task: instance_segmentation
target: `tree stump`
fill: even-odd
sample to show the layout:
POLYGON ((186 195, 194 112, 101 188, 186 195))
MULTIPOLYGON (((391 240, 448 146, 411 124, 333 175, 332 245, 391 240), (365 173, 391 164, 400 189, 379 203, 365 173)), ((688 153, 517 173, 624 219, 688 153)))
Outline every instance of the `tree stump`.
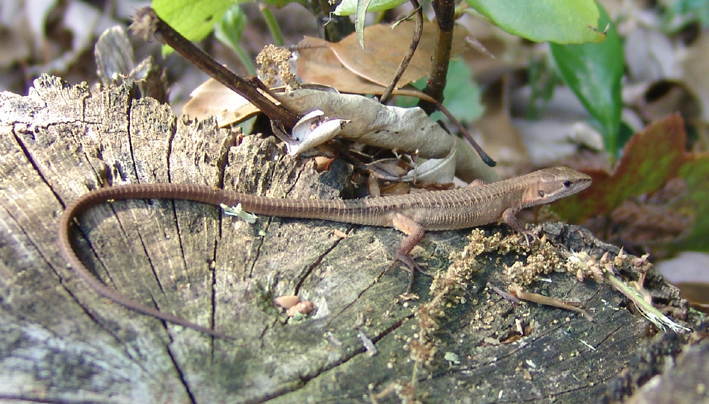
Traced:
MULTIPOLYGON (((290 158, 274 139, 218 128, 212 120, 198 122, 176 118, 169 107, 148 98, 135 98, 129 85, 105 89, 66 85, 58 78, 42 76, 27 96, 0 93, 1 154, 0 265, 2 276, 0 398, 50 401, 153 402, 368 401, 375 395, 386 401, 415 397, 424 401, 490 402, 611 400, 624 398, 654 375, 666 370, 664 362, 678 354, 688 339, 671 333, 649 333, 647 320, 629 310, 627 300, 607 285, 578 281, 568 274, 556 273, 533 287, 539 293, 581 301, 596 319, 592 322, 574 313, 530 304, 511 304, 485 286, 500 281, 504 266, 524 257, 489 254, 467 288, 464 301, 446 314, 431 364, 415 368, 406 344, 417 331, 414 309, 429 299, 430 278, 421 277, 414 287, 421 300, 400 304, 398 297, 407 287, 408 273, 388 266, 401 237, 395 230, 319 221, 261 217, 255 226, 225 215, 216 207, 181 201, 155 200, 120 201, 101 205, 82 215, 73 233, 78 254, 100 280, 133 299, 236 337, 226 341, 138 314, 96 296, 67 266, 57 248, 57 221, 65 206, 86 192, 110 184, 166 182, 196 183, 274 197, 339 198, 344 191, 350 169, 337 160, 328 172, 318 173, 308 159, 290 158), (272 298, 283 295, 297 295, 316 304, 316 313, 301 319, 289 318, 274 307, 272 298), (532 325, 528 334, 511 339, 520 324, 532 325)), ((415 254, 432 272, 446 270, 453 253, 464 248, 467 231, 430 233, 415 254)), ((595 240, 585 230, 565 225, 544 225, 555 242, 596 253, 618 250, 595 240)), ((654 273, 648 281, 670 304, 683 308, 675 290, 654 273)), ((507 232, 504 227, 487 226, 487 233, 507 232)))

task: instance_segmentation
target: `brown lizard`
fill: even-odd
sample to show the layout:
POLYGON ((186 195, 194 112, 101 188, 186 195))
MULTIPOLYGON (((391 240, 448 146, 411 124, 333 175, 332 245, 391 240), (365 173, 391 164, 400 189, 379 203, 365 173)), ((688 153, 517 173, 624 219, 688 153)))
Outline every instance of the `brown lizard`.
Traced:
POLYGON ((157 310, 134 301, 105 285, 88 270, 75 253, 71 243, 71 228, 75 217, 95 205, 115 200, 136 199, 172 199, 187 200, 219 206, 223 204, 233 206, 240 203, 245 211, 272 216, 318 219, 375 226, 393 227, 407 234, 397 253, 397 259, 410 267, 416 267, 408 254, 422 238, 426 230, 449 230, 473 227, 503 221, 517 231, 524 232, 515 215, 522 209, 547 203, 577 193, 591 185, 591 177, 564 166, 539 170, 526 175, 484 185, 475 184, 451 190, 350 200, 314 200, 276 199, 217 189, 201 185, 179 184, 128 184, 94 190, 74 201, 64 212, 59 223, 59 246, 63 255, 78 276, 84 280, 99 295, 140 313, 219 337, 226 337, 223 333, 196 324, 177 316, 157 310))

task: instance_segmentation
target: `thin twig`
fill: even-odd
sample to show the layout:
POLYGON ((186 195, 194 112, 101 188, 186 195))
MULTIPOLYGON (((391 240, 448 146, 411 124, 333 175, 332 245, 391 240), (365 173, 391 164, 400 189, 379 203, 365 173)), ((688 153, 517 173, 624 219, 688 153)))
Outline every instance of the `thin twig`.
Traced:
POLYGON ((456 119, 448 109, 440 102, 436 101, 435 105, 458 129, 461 134, 477 153, 483 162, 490 167, 496 167, 496 161, 491 158, 482 148, 475 140, 468 130, 464 127, 460 121, 456 119))
POLYGON ((498 287, 488 282, 487 287, 491 289, 503 298, 508 301, 515 304, 520 303, 520 300, 515 296, 511 294, 506 292, 498 287))
POLYGON ((148 6, 137 11, 131 29, 146 40, 151 36, 155 37, 159 42, 170 46, 188 60, 211 77, 241 95, 262 111, 273 121, 281 122, 285 127, 290 128, 299 120, 298 114, 281 105, 277 105, 261 93, 251 83, 235 74, 220 64, 180 34, 158 17, 154 10, 148 6))
POLYGON ((490 167, 496 167, 496 161, 489 156, 476 141, 470 133, 460 121, 439 101, 422 92, 403 89, 404 90, 396 90, 402 94, 416 97, 425 102, 429 103, 444 114, 456 127, 464 138, 476 152, 484 163, 490 167))
POLYGON ((413 6, 416 19, 416 24, 408 52, 402 60, 391 82, 383 94, 380 98, 380 102, 384 104, 384 103, 388 102, 392 95, 392 92, 403 74, 406 70, 416 50, 422 34, 423 26, 423 17, 421 8, 417 0, 410 0, 411 5, 413 6))
POLYGON ((554 298, 534 293, 525 291, 518 285, 512 285, 508 290, 517 298, 539 304, 551 306, 567 310, 576 312, 584 316, 589 321, 593 321, 593 317, 586 311, 567 302, 554 298))

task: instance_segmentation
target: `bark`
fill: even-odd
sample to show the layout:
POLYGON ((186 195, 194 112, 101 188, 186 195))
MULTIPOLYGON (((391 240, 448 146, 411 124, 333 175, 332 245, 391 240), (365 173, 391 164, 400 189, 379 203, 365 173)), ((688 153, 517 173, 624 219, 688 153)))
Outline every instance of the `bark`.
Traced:
MULTIPOLYGON (((221 340, 137 314, 98 297, 65 265, 56 246, 56 223, 64 207, 80 195, 101 186, 129 182, 173 182, 198 183, 276 197, 339 198, 348 179, 348 165, 337 161, 328 172, 318 174, 308 160, 290 158, 272 138, 241 136, 237 130, 217 128, 213 120, 198 122, 176 118, 168 106, 149 99, 135 99, 129 86, 105 89, 66 85, 56 78, 45 76, 37 80, 28 96, 0 93, 0 265, 2 294, 0 336, 0 398, 53 401, 154 402, 362 401, 393 384, 411 381, 413 365, 404 347, 415 332, 413 310, 428 297, 429 278, 421 277, 415 285, 420 301, 401 305, 396 298, 406 287, 408 276, 403 270, 386 270, 401 236, 395 230, 317 221, 261 217, 254 226, 224 215, 215 207, 177 201, 125 201, 102 205, 83 215, 75 235, 80 256, 102 281, 131 298, 238 337, 233 341, 221 340), (299 321, 289 319, 272 306, 272 297, 295 294, 316 304, 317 314, 299 321), (376 344, 377 355, 367 354, 360 333, 376 344)), ((500 282, 502 263, 524 258, 489 256, 470 287, 464 303, 448 313, 433 365, 417 370, 416 396, 426 401, 574 401, 624 398, 655 374, 668 371, 664 364, 682 350, 687 339, 673 334, 648 334, 646 320, 628 310, 626 299, 606 285, 580 283, 567 274, 550 274, 551 283, 537 282, 532 290, 554 296, 582 301, 595 318, 593 323, 576 314, 537 305, 513 305, 485 288, 486 282, 500 282), (517 319, 535 325, 529 335, 509 343, 517 319), (460 363, 445 361, 444 352, 456 353, 460 363)), ((449 254, 463 248, 466 231, 428 234, 415 257, 432 271, 446 270, 449 254)), ((582 229, 561 225, 546 225, 549 236, 575 250, 618 251, 597 241, 582 229)), ((666 303, 681 306, 674 289, 652 274, 651 285, 666 296, 666 303)), ((502 227, 489 227, 490 232, 507 231, 502 227)))

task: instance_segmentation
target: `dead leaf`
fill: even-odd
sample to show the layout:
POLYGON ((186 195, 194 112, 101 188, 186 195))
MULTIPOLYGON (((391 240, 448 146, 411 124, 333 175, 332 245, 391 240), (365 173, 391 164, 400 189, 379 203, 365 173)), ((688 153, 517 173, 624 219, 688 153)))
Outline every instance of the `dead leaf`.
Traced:
POLYGON ((635 107, 645 121, 655 121, 663 118, 672 113, 678 112, 687 120, 691 122, 700 117, 701 111, 701 101, 695 97, 695 93, 686 87, 682 82, 673 80, 660 80, 631 87, 624 91, 624 102, 629 105, 635 107))
POLYGON ((689 282, 687 283, 680 283, 675 285, 680 289, 680 293, 683 298, 687 299, 690 304, 691 305, 706 313, 709 313, 709 283, 697 283, 689 282))
POLYGON ((622 240, 624 245, 630 245, 651 246, 660 243, 666 243, 674 241, 690 227, 693 218, 686 212, 678 211, 668 200, 663 200, 650 202, 646 201, 627 200, 610 213, 610 219, 613 223, 614 233, 608 237, 612 239, 622 240))
POLYGON ((702 119, 705 123, 709 122, 709 80, 707 80, 707 72, 709 72, 709 42, 709 37, 706 33, 698 38, 687 51, 682 62, 682 66, 684 70, 683 79, 688 89, 694 92, 696 96, 701 102, 701 114, 702 119))
POLYGON ((333 87, 342 92, 365 94, 383 94, 385 87, 374 83, 359 76, 344 67, 329 46, 329 42, 319 38, 306 36, 298 45, 298 56, 296 63, 297 75, 303 83, 310 83, 333 87))
POLYGON ((337 118, 351 121, 341 129, 339 136, 365 144, 393 150, 417 154, 426 158, 442 158, 447 156, 454 144, 454 138, 429 118, 421 108, 405 108, 383 105, 373 99, 358 95, 337 93, 307 89, 300 89, 278 96, 281 102, 301 115, 317 109, 322 110, 326 116, 332 119, 337 118))
POLYGON ((222 127, 244 120, 258 113, 259 109, 254 106, 247 100, 240 95, 215 80, 210 78, 192 91, 190 100, 183 106, 182 114, 199 119, 205 119, 214 116, 219 126, 222 127))
POLYGON ((420 157, 437 159, 449 157, 452 149, 455 149, 456 175, 466 181, 471 181, 477 177, 487 181, 496 179, 496 175, 481 160, 472 147, 463 140, 451 135, 435 122, 420 108, 405 108, 383 105, 373 99, 358 95, 338 93, 308 89, 298 89, 278 97, 280 101, 299 114, 319 109, 329 118, 351 121, 343 126, 338 135, 353 141, 386 149, 415 154, 420 157))
POLYGON ((463 56, 466 63, 475 74, 476 81, 482 85, 496 81, 504 74, 527 67, 531 56, 531 49, 521 45, 522 41, 520 37, 507 33, 498 27, 481 18, 477 18, 465 12, 456 22, 470 34, 465 39, 469 44, 471 39, 481 44, 487 50, 483 51, 478 50, 476 45, 469 45, 474 51, 464 52, 463 56), (494 58, 489 56, 493 54, 494 58))
POLYGON ((517 173, 519 168, 529 165, 529 156, 525 145, 518 130, 512 123, 509 104, 509 89, 508 80, 505 76, 484 91, 482 102, 485 107, 485 111, 482 117, 477 121, 476 126, 480 132, 485 150, 495 157, 503 177, 510 177, 517 173))
POLYGON ((381 196, 396 195, 402 195, 409 194, 412 190, 411 185, 407 183, 399 182, 393 182, 381 187, 381 196))
POLYGON ((684 123, 680 115, 672 115, 662 121, 650 125, 645 130, 634 135, 625 146, 623 157, 612 174, 602 171, 586 172, 593 178, 593 185, 581 193, 557 202, 554 207, 556 212, 568 221, 576 223, 602 212, 609 212, 631 197, 656 191, 670 179, 677 176, 679 169, 686 160, 684 123))
MULTIPOLYGON (((585 109, 572 92, 567 87, 559 87, 554 90, 553 97, 546 102, 540 116, 536 119, 530 119, 520 116, 513 118, 512 123, 523 139, 531 164, 535 166, 547 166, 569 158, 577 160, 579 149, 584 148, 597 151, 604 150, 603 142, 601 134, 587 123, 589 116, 585 109)), ((531 97, 531 86, 525 86, 515 91, 511 99, 513 111, 518 110, 525 111, 531 97)))
MULTIPOLYGON (((280 137, 285 141, 289 154, 293 155, 297 155, 316 147, 334 138, 340 134, 342 130, 350 121, 341 119, 325 117, 323 111, 318 109, 306 113, 294 126, 291 131, 291 136, 284 135, 280 137)), ((278 128, 273 131, 278 134, 278 128)))
POLYGON ((676 114, 650 125, 643 131, 635 134, 626 145, 622 157, 614 172, 583 170, 593 178, 593 185, 583 192, 565 199, 555 204, 554 208, 565 220, 578 223, 598 215, 605 215, 585 225, 595 225, 596 232, 601 238, 608 235, 608 228, 628 226, 633 223, 643 227, 638 229, 623 229, 624 233, 652 240, 652 244, 643 247, 651 247, 654 255, 665 255, 682 250, 709 251, 709 245, 706 241, 709 234, 709 206, 706 202, 709 194, 709 155, 686 152, 686 135, 682 118, 676 114), (640 205, 633 212, 615 215, 626 221, 616 225, 609 214, 627 201, 633 201, 640 205), (652 225, 658 226, 656 237, 645 234, 652 225), (685 192, 672 185, 680 183, 685 192), (662 237, 669 240, 661 245, 662 237), (680 229, 684 223, 686 228, 680 229))
MULTIPOLYGON (((361 77, 345 67, 340 61, 330 47, 331 43, 319 38, 306 36, 298 45, 298 56, 296 63, 297 75, 303 83, 320 85, 334 88, 341 92, 347 93, 381 95, 385 92, 386 87, 375 83, 361 77)), ((425 93, 416 90, 399 88, 393 91, 394 95, 412 96, 417 98, 431 100, 425 93)), ((401 85, 407 84, 400 81, 401 85)))
MULTIPOLYGON (((376 41, 370 41, 364 49, 359 45, 355 34, 351 34, 339 42, 328 44, 342 65, 359 76, 385 87, 389 85, 401 61, 408 51, 415 23, 411 22, 403 22, 395 27, 385 24, 377 24, 366 27, 365 34, 370 38, 376 38, 376 41)), ((430 73, 437 34, 437 24, 424 23, 422 36, 416 51, 407 69, 397 84, 398 88, 425 76, 430 73)), ((452 56, 459 55, 465 48, 465 37, 467 33, 463 28, 457 27, 454 31, 453 47, 451 52, 452 56)))

